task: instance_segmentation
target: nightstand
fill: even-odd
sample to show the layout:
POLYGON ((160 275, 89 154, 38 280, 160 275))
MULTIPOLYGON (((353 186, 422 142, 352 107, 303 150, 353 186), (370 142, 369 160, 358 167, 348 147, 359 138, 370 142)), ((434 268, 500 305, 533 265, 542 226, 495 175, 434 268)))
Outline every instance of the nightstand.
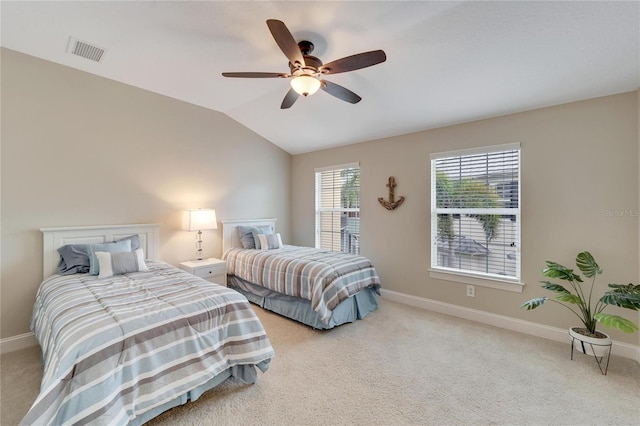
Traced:
POLYGON ((215 283, 226 286, 226 261, 215 258, 208 258, 201 261, 189 261, 181 262, 179 268, 194 275, 215 283))

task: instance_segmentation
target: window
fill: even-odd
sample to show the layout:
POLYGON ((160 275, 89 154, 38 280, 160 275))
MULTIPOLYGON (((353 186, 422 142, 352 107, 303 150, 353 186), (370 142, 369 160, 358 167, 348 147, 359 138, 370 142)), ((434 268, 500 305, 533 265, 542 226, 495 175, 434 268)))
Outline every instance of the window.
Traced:
POLYGON ((520 147, 518 143, 478 149, 435 154, 431 155, 431 241, 432 247, 431 265, 432 271, 503 281, 520 281, 520 147))
POLYGON ((329 250, 360 254, 359 238, 360 222, 360 171, 358 162, 344 165, 317 169, 315 173, 316 193, 316 247, 329 250))

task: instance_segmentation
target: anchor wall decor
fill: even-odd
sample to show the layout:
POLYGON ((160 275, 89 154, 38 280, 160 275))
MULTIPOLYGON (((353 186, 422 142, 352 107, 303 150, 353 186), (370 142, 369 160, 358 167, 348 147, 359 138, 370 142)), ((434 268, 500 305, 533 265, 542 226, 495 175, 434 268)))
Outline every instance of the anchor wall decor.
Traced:
POLYGON ((389 199, 387 200, 381 197, 378 200, 382 206, 389 210, 393 210, 402 204, 405 198, 404 196, 399 197, 397 201, 394 199, 394 188, 396 185, 394 176, 390 176, 388 180, 388 184, 386 185, 389 189, 389 199))

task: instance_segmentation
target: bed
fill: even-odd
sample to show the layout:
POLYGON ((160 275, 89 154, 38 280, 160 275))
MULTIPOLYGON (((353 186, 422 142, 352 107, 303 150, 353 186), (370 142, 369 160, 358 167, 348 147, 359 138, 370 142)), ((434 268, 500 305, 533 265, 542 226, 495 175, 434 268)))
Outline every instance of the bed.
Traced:
POLYGON ((265 373, 274 354, 272 347, 262 325, 244 296, 223 286, 206 281, 158 260, 159 225, 126 225, 118 226, 59 228, 43 228, 43 281, 38 290, 32 318, 31 327, 41 347, 44 369, 40 393, 21 424, 141 424, 169 409, 196 399, 203 393, 232 377, 247 383, 256 383, 258 369, 265 373), (84 272, 61 275, 55 272, 67 273, 73 260, 63 265, 58 249, 64 250, 71 247, 90 247, 89 256, 96 255, 100 269, 97 276, 84 272), (131 251, 111 251, 114 245, 127 246, 131 251))
MULTIPOLYGON (((223 257, 227 266, 227 285, 246 296, 248 300, 264 308, 317 329, 328 329, 363 318, 376 309, 381 286, 377 272, 369 260, 363 256, 283 244, 275 227, 276 219, 251 219, 247 220, 223 220, 223 257), (244 239, 252 228, 254 237, 258 231, 270 233, 273 241, 272 249, 264 250, 245 248, 244 239)), ((266 234, 262 236, 262 245, 270 243, 266 234)))

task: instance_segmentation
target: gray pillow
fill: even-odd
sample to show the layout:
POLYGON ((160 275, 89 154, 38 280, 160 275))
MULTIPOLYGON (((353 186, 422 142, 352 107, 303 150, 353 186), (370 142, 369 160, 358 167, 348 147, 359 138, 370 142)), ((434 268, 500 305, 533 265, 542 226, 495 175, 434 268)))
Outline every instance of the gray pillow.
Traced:
POLYGON ((89 260, 90 264, 89 273, 92 275, 98 275, 100 270, 99 267, 99 262, 95 254, 97 252, 131 252, 131 240, 124 240, 119 242, 100 244, 91 244, 89 247, 89 260))
POLYGON ((263 225, 259 226, 237 226, 238 236, 240 241, 243 248, 248 249, 260 248, 260 243, 257 236, 259 234, 269 234, 273 233, 273 227, 269 225, 263 225))
POLYGON ((90 268, 89 253, 89 244, 68 244, 57 249, 60 255, 60 261, 58 265, 57 273, 61 275, 69 275, 79 273, 88 273, 90 268))

